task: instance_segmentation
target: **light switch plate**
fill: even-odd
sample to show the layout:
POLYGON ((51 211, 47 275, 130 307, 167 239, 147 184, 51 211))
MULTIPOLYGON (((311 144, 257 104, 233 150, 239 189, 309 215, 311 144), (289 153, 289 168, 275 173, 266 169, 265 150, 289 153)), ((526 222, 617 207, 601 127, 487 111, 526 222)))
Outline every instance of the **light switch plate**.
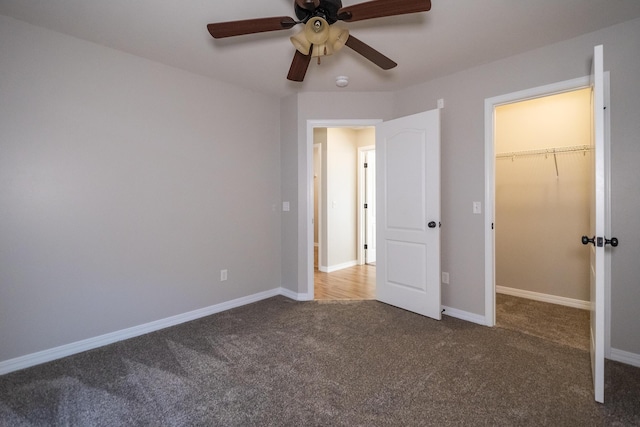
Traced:
POLYGON ((479 201, 474 201, 473 204, 473 213, 476 214, 480 214, 482 213, 481 202, 479 201))
POLYGON ((449 273, 447 272, 442 272, 441 276, 442 274, 441 280, 443 284, 449 284, 449 273))

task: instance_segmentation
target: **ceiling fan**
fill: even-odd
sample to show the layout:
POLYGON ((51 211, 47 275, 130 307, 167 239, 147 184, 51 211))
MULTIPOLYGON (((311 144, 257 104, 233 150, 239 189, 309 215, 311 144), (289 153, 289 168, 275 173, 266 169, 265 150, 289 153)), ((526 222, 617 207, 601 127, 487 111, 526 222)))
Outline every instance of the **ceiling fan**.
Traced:
POLYGON ((296 50, 287 78, 293 81, 303 81, 312 57, 317 57, 319 63, 321 56, 330 55, 346 45, 386 71, 396 66, 395 62, 365 43, 351 35, 347 29, 334 24, 339 21, 350 22, 382 17, 428 11, 431 7, 431 0, 375 0, 344 7, 341 0, 294 0, 294 10, 298 20, 285 16, 251 19, 207 24, 208 31, 215 38, 223 38, 242 35, 290 29, 298 24, 304 24, 305 28, 290 39, 296 50))

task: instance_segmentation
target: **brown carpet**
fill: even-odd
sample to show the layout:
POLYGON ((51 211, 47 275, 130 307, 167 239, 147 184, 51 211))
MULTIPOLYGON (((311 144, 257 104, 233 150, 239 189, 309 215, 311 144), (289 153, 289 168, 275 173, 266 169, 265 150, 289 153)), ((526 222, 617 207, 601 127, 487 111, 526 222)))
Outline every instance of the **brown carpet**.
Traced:
POLYGON ((590 342, 589 311, 502 294, 496 294, 496 326, 516 331, 589 352, 590 342))
POLYGON ((606 364, 606 405, 593 402, 588 353, 579 349, 508 329, 484 327, 445 316, 442 321, 435 321, 374 301, 340 302, 295 302, 283 297, 277 297, 56 361, 0 377, 0 426, 431 426, 541 426, 565 426, 640 425, 640 369, 612 362, 606 364))

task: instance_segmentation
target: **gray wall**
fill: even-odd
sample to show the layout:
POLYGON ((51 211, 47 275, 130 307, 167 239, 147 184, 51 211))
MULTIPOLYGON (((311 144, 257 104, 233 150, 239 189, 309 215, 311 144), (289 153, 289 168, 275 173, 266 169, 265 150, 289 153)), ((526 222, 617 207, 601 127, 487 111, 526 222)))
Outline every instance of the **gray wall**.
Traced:
POLYGON ((297 96, 291 96, 280 100, 280 112, 281 116, 280 131, 281 145, 280 149, 281 175, 281 200, 290 202, 290 212, 282 212, 281 221, 282 232, 281 241, 281 251, 282 263, 281 267, 282 287, 297 294, 299 290, 299 275, 305 277, 298 264, 299 248, 302 243, 299 237, 299 228, 306 225, 306 221, 299 224, 300 218, 297 193, 300 173, 297 168, 298 160, 298 128, 297 124, 298 110, 298 101, 297 96))
POLYGON ((281 282, 280 233, 280 100, 251 92, 0 16, 0 265, 0 361, 138 325, 278 287, 281 282), (228 268, 229 281, 220 282, 220 272, 228 268))
POLYGON ((605 68, 611 74, 611 170, 612 230, 622 243, 615 249, 612 258, 611 320, 611 347, 640 355, 640 330, 638 323, 637 304, 640 299, 640 266, 637 255, 640 251, 640 167, 640 121, 637 116, 640 109, 640 20, 635 20, 573 39, 468 70, 409 88, 397 93, 395 114, 401 116, 432 108, 438 98, 445 98, 445 108, 442 113, 442 269, 451 273, 451 284, 442 288, 443 304, 472 313, 484 314, 484 221, 481 215, 471 215, 472 200, 484 200, 484 99, 588 75, 594 45, 604 44, 605 68))

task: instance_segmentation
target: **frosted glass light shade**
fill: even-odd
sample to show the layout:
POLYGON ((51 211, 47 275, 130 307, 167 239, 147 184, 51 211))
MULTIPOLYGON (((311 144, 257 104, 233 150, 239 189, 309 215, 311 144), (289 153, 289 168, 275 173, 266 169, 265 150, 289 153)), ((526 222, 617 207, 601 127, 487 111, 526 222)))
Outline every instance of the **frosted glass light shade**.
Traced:
POLYGON ((301 53, 308 56, 311 44, 307 39, 303 30, 297 34, 289 38, 290 39, 295 48, 301 53))
POLYGON ((336 26, 330 26, 323 18, 315 17, 307 22, 303 31, 291 37, 290 40, 296 49, 303 54, 308 56, 311 52, 312 57, 328 56, 341 49, 346 42, 349 36, 349 30, 336 26))
POLYGON ((329 40, 332 46, 334 51, 340 50, 345 44, 349 36, 349 32, 348 29, 339 27, 334 25, 330 27, 330 31, 329 40))

